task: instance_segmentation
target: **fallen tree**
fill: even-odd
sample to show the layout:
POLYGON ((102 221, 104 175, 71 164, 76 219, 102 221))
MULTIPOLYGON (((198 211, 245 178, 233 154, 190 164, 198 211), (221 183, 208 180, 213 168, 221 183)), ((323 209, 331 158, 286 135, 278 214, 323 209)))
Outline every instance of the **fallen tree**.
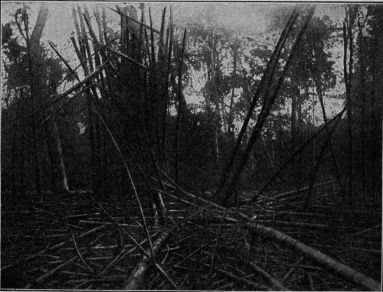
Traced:
POLYGON ((295 251, 303 254, 307 258, 317 263, 327 270, 352 282, 374 291, 381 291, 381 283, 341 263, 319 251, 273 228, 264 226, 253 222, 247 215, 224 207, 218 204, 196 196, 184 190, 178 185, 162 171, 166 178, 170 181, 172 185, 166 184, 166 185, 176 189, 185 196, 193 200, 193 201, 198 200, 214 208, 221 210, 225 210, 228 214, 225 218, 226 221, 233 222, 238 222, 246 220, 244 227, 250 231, 262 234, 264 237, 278 242, 284 244, 295 251), (236 216, 240 216, 241 220, 235 218, 236 216))
MULTIPOLYGON (((153 262, 153 260, 145 255, 143 255, 141 259, 136 265, 129 277, 124 286, 124 289, 129 290, 134 290, 139 289, 142 284, 142 282, 145 278, 144 277, 148 269, 151 265, 153 262)), ((169 231, 164 231, 159 237, 153 244, 153 251, 154 257, 169 236, 169 231)))
POLYGON ((275 290, 288 291, 289 289, 283 285, 283 283, 277 279, 276 279, 260 267, 254 263, 252 262, 249 263, 250 266, 255 272, 259 274, 269 282, 275 290))
POLYGON ((259 233, 266 238, 277 241, 285 245, 302 254, 307 258, 317 263, 326 269, 336 274, 341 276, 346 279, 360 285, 373 291, 381 291, 381 284, 369 277, 339 262, 319 251, 313 248, 308 246, 301 242, 275 229, 258 224, 252 223, 246 223, 245 226, 249 231, 259 233))

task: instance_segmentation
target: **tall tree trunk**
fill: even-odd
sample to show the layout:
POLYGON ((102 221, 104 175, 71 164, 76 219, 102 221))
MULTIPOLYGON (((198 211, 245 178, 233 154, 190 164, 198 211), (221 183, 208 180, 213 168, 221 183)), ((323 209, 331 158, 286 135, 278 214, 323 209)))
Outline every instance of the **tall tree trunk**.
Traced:
MULTIPOLYGON (((303 137, 302 136, 302 100, 300 92, 300 90, 298 90, 299 92, 297 102, 297 135, 298 145, 301 145, 303 137)), ((298 178, 297 185, 294 187, 303 186, 304 184, 302 178, 302 166, 303 162, 302 151, 299 155, 298 160, 298 178)))
MULTIPOLYGON (((315 97, 313 94, 312 103, 312 129, 311 136, 315 131, 315 110, 316 104, 315 97)), ((312 142, 312 166, 316 165, 315 164, 316 150, 316 142, 314 139, 312 142)), ((308 88, 307 91, 308 93, 308 88)))
POLYGON ((49 176, 51 189, 53 192, 57 191, 56 179, 55 177, 56 173, 55 169, 54 160, 55 160, 53 152, 53 148, 51 144, 50 130, 46 124, 45 128, 45 132, 46 134, 44 138, 44 141, 47 148, 49 160, 49 170, 50 178, 49 176))
POLYGON ((162 142, 161 148, 162 152, 160 158, 160 159, 163 164, 166 160, 166 149, 167 117, 168 105, 170 96, 169 87, 169 81, 172 77, 170 76, 173 75, 171 68, 171 61, 173 49, 173 33, 172 14, 169 21, 170 21, 168 30, 167 41, 167 57, 166 74, 166 78, 164 84, 164 96, 163 100, 164 104, 163 106, 162 121, 162 137, 161 144, 162 142))
MULTIPOLYGON (((297 129, 296 123, 297 103, 297 96, 295 96, 295 92, 292 97, 291 104, 291 114, 290 121, 291 127, 290 125, 291 131, 291 143, 290 150, 291 148, 291 153, 294 153, 296 149, 296 127, 297 129)), ((291 180, 292 186, 291 184, 292 189, 296 184, 298 180, 297 181, 296 168, 296 160, 293 160, 291 164, 291 175, 292 175, 291 180)), ((299 90, 300 89, 296 90, 299 91, 299 90)))
POLYGON ((178 83, 178 95, 177 93, 178 98, 177 117, 176 125, 175 142, 174 141, 175 147, 175 167, 174 165, 175 179, 176 183, 178 183, 179 167, 179 144, 180 126, 181 122, 183 101, 182 92, 182 75, 183 59, 185 50, 186 34, 186 29, 185 29, 183 37, 181 52, 181 54, 179 62, 178 83))
POLYGON ((344 77, 346 86, 346 90, 347 106, 348 107, 347 114, 347 120, 348 142, 347 155, 348 165, 347 169, 348 173, 348 186, 347 190, 348 196, 348 203, 352 205, 353 189, 353 147, 352 124, 352 100, 351 96, 352 66, 353 55, 352 57, 353 50, 352 37, 352 24, 350 20, 350 13, 346 8, 346 22, 344 22, 343 32, 344 40, 344 77), (350 54, 348 62, 349 62, 349 67, 347 70, 347 51, 349 47, 350 54))
POLYGON ((362 110, 361 125, 361 134, 362 150, 361 148, 362 153, 361 157, 362 179, 362 186, 364 194, 367 191, 366 186, 367 176, 366 173, 366 150, 365 152, 366 144, 366 136, 365 132, 366 122, 366 98, 365 75, 365 70, 366 66, 365 61, 365 51, 364 47, 365 43, 365 39, 364 39, 361 25, 359 22, 359 51, 360 75, 361 93, 362 105, 361 112, 362 110))
POLYGON ((381 200, 382 163, 382 107, 382 102, 381 98, 383 73, 382 71, 383 63, 383 53, 382 49, 383 45, 383 35, 382 31, 383 23, 383 9, 378 5, 374 8, 373 15, 375 19, 373 38, 372 43, 374 48, 381 48, 373 53, 372 66, 371 70, 372 72, 372 88, 370 101, 371 121, 370 129, 371 137, 371 168, 371 190, 375 195, 377 200, 381 200))
POLYGON ((21 143, 20 158, 21 162, 20 177, 20 181, 19 186, 20 184, 20 190, 22 194, 23 195, 25 191, 25 162, 24 147, 26 139, 25 138, 25 131, 24 126, 21 131, 21 143))
POLYGON ((40 46, 40 39, 47 20, 48 13, 48 9, 46 8, 46 4, 42 4, 40 8, 34 29, 30 38, 29 36, 28 17, 25 6, 24 9, 24 20, 26 36, 28 60, 29 62, 30 86, 31 98, 30 102, 31 110, 32 139, 34 156, 35 176, 35 181, 36 191, 42 200, 41 193, 41 175, 39 151, 38 140, 38 133, 36 125, 35 108, 36 99, 43 95, 43 86, 41 73, 38 68, 38 64, 41 60, 42 50, 40 46))
POLYGON ((55 185, 56 191, 61 192, 67 192, 69 191, 67 175, 64 162, 62 146, 59 130, 57 123, 54 117, 52 117, 49 122, 49 129, 51 144, 53 156, 53 162, 55 174, 55 185))
POLYGON ((216 109, 215 120, 215 134, 214 139, 215 157, 215 163, 217 168, 219 168, 220 156, 219 137, 221 124, 220 126, 220 120, 219 107, 218 100, 216 100, 216 106, 215 104, 216 109))
POLYGON ((217 190, 215 194, 218 194, 225 188, 226 184, 230 177, 230 172, 234 164, 235 159, 243 138, 246 134, 247 128, 254 110, 257 102, 263 91, 265 86, 267 87, 271 85, 276 66, 280 57, 280 54, 285 44, 287 38, 296 20, 298 13, 294 10, 281 34, 277 44, 267 64, 267 66, 262 76, 261 81, 249 105, 249 109, 247 113, 237 139, 234 147, 230 156, 229 161, 224 170, 217 190))
POLYGON ((282 116, 280 110, 278 112, 278 121, 279 119, 278 128, 278 134, 277 138, 279 139, 275 140, 280 142, 279 145, 278 149, 279 159, 279 165, 282 165, 284 160, 284 139, 282 121, 283 123, 282 116))
POLYGON ((233 83, 232 89, 230 102, 229 109, 228 128, 228 132, 231 138, 234 138, 234 123, 233 125, 234 119, 233 106, 234 102, 235 86, 237 77, 236 73, 237 69, 237 49, 236 46, 233 50, 233 67, 234 65, 233 72, 233 77, 235 81, 233 83))
MULTIPOLYGON (((331 137, 335 131, 336 128, 340 120, 341 119, 338 119, 332 129, 330 129, 326 127, 327 136, 325 141, 320 151, 318 158, 317 158, 311 171, 310 177, 310 181, 309 190, 307 193, 306 198, 304 205, 303 210, 307 210, 309 206, 309 204, 314 187, 318 171, 319 171, 320 165, 325 153, 326 149, 326 148, 329 144, 331 140, 331 137)), ((327 125, 327 120, 326 123, 327 125)))
MULTIPOLYGON (((311 74, 314 81, 316 87, 319 100, 322 112, 322 116, 325 123, 327 123, 328 120, 324 102, 322 87, 320 80, 317 75, 314 74, 313 70, 311 70, 311 74)), ((335 175, 339 185, 342 193, 344 194, 344 189, 343 184, 341 179, 341 175, 339 170, 338 161, 337 162, 335 151, 331 141, 330 139, 328 143, 330 149, 331 157, 334 167, 335 175)), ((330 132, 328 128, 326 128, 326 135, 329 136, 330 132)))
MULTIPOLYGON (((266 154, 266 156, 270 165, 270 168, 273 169, 274 167, 274 162, 273 164, 274 156, 274 152, 273 154, 273 160, 272 157, 268 148, 269 148, 263 135, 261 135, 262 141, 264 146, 264 150, 266 154)), ((272 141, 270 142, 273 153, 273 148, 272 144, 273 145, 272 141)))
POLYGON ((229 199, 232 195, 234 190, 237 186, 238 181, 243 171, 249 157, 249 155, 255 144, 269 115, 276 98, 278 95, 284 81, 284 79, 294 58, 299 44, 311 18, 314 12, 314 6, 309 11, 305 18, 304 22, 299 32, 293 45, 289 56, 281 74, 276 82, 276 86, 273 88, 272 92, 269 92, 269 87, 265 90, 263 98, 263 105, 255 126, 247 146, 241 158, 237 168, 233 172, 232 178, 227 185, 227 189, 222 200, 222 205, 228 205, 229 199))
MULTIPOLYGON (((11 162, 11 171, 10 169, 11 177, 11 188, 13 195, 16 194, 16 180, 17 174, 16 161, 17 145, 16 147, 17 136, 19 128, 18 124, 16 123, 12 132, 12 143, 11 162)), ((17 120, 19 118, 17 114, 16 117, 17 120)))
MULTIPOLYGON (((86 37, 85 26, 82 14, 79 5, 77 8, 77 13, 73 5, 72 16, 74 21, 76 32, 78 39, 79 47, 78 47, 74 38, 72 38, 72 42, 75 48, 76 54, 79 60, 85 75, 89 75, 89 70, 88 64, 93 69, 91 55, 90 57, 88 42, 86 37), (80 27, 78 22, 77 15, 79 15, 80 27), (88 48, 88 56, 87 53, 87 46, 88 48), (89 57, 89 62, 86 61, 89 57)), ((96 91, 93 88, 86 91, 87 111, 87 131, 89 140, 90 154, 90 158, 89 167, 91 171, 90 178, 89 178, 91 187, 97 192, 97 187, 96 176, 97 172, 96 155, 95 139, 94 126, 94 118, 92 108, 92 94, 95 98, 97 95, 96 91)), ((87 82, 86 85, 90 87, 90 82, 87 82)))

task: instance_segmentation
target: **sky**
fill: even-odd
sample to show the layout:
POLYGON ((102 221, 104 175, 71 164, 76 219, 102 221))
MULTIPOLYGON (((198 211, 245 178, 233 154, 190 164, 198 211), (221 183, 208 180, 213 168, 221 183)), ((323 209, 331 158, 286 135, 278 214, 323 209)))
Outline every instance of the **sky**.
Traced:
MULTIPOLYGON (((176 25, 181 27, 185 25, 187 21, 194 19, 207 10, 212 15, 218 25, 233 29, 241 34, 250 35, 257 35, 265 30, 267 23, 267 16, 274 10, 284 6, 288 7, 295 4, 288 3, 278 4, 274 3, 246 2, 228 2, 220 3, 198 2, 162 2, 152 3, 146 3, 146 7, 150 6, 153 15, 154 25, 158 27, 160 20, 160 14, 163 7, 171 5, 173 10, 176 25)), ((84 2, 59 1, 48 3, 49 13, 47 23, 42 36, 42 41, 51 40, 61 47, 69 39, 74 28, 71 12, 72 5, 86 5, 91 11, 96 5, 107 7, 107 17, 111 25, 118 25, 119 17, 116 17, 116 13, 108 9, 109 8, 114 8, 116 4, 122 5, 127 2, 84 2)), ((317 4, 316 15, 326 14, 333 20, 342 21, 344 13, 342 5, 334 4, 317 4)), ((21 2, 6 2, 2 1, 1 20, 2 24, 12 20, 16 9, 22 7, 21 2)), ((30 19, 31 23, 35 22, 41 2, 25 2, 30 8, 30 19)))

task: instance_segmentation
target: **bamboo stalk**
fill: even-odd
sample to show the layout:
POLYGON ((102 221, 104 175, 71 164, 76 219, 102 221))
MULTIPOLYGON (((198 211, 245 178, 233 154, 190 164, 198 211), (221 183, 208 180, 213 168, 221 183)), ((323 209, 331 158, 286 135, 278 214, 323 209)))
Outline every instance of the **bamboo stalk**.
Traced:
POLYGON ((139 212, 147 238, 149 243, 150 249, 151 254, 149 255, 143 247, 137 242, 133 236, 124 229, 120 227, 115 219, 103 208, 101 204, 94 199, 90 194, 88 194, 91 198, 112 221, 118 229, 123 231, 133 242, 142 252, 145 255, 149 258, 151 258, 154 264, 157 269, 168 281, 173 287, 173 288, 178 289, 177 285, 175 284, 158 263, 155 259, 151 240, 146 222, 145 215, 144 216, 142 205, 130 173, 129 169, 120 149, 115 139, 105 121, 97 111, 95 112, 99 118, 100 118, 108 132, 111 137, 112 141, 117 149, 122 158, 124 165, 133 188, 134 193, 136 201, 139 207, 139 212))
POLYGON ((179 144, 180 126, 182 114, 182 71, 183 59, 185 50, 186 34, 186 28, 184 31, 182 45, 181 54, 179 62, 178 83, 178 91, 177 110, 176 131, 174 144, 175 150, 175 164, 174 168, 175 178, 175 182, 178 183, 179 165, 179 144))
MULTIPOLYGON (((305 187, 301 188, 295 190, 282 193, 275 195, 269 199, 283 199, 299 193, 302 192, 309 190, 310 186, 305 187)), ((332 180, 314 185, 314 188, 316 188, 330 184, 334 182, 335 181, 332 180)))
MULTIPOLYGON (((381 284, 373 279, 341 263, 313 248, 308 246, 301 242, 273 228, 263 226, 263 225, 252 223, 248 216, 240 212, 235 213, 229 209, 228 213, 239 216, 248 221, 243 225, 251 231, 261 234, 265 237, 287 245, 289 247, 303 254, 307 258, 317 263, 333 273, 338 274, 348 280, 374 291, 381 291, 381 284)), ((173 185, 186 196, 194 200, 196 199, 196 196, 183 190, 171 179, 162 171, 166 177, 170 180, 173 185)), ((202 202, 210 206, 224 211, 226 208, 222 206, 201 198, 197 198, 202 202)), ((227 221, 232 222, 241 222, 234 218, 227 216, 227 221)))
POLYGON ((77 255, 59 265, 53 269, 49 271, 35 280, 35 282, 40 283, 42 282, 49 277, 53 275, 61 269, 66 266, 75 261, 78 257, 77 255))
POLYGON ((309 281, 310 289, 311 291, 315 291, 314 286, 314 285, 311 273, 307 273, 308 281, 309 281))
POLYGON ((151 256, 153 261, 155 261, 152 244, 147 225, 144 213, 139 195, 136 187, 130 172, 129 168, 120 148, 117 143, 114 137, 105 121, 99 113, 95 110, 94 111, 101 121, 105 127, 109 134, 122 160, 122 162, 127 173, 131 186, 132 186, 134 195, 139 208, 139 212, 143 225, 146 234, 150 247, 151 256))
MULTIPOLYGON (((259 290, 260 288, 260 284, 254 282, 247 279, 247 278, 239 276, 235 274, 221 268, 215 267, 213 267, 214 270, 219 273, 225 276, 226 277, 239 282, 245 284, 250 287, 251 287, 256 290, 259 290)), ((206 267, 210 268, 212 266, 204 262, 198 262, 201 264, 206 267)), ((197 260, 192 260, 195 261, 197 260)))
POLYGON ((244 227, 251 231, 260 234, 265 237, 279 242, 285 244, 289 247, 303 254, 306 258, 311 260, 317 263, 322 266, 326 269, 368 289, 375 291, 381 291, 381 284, 369 277, 341 263, 313 248, 308 246, 301 242, 279 231, 272 228, 263 226, 258 224, 258 225, 251 223, 246 223, 244 227))
POLYGON ((87 269, 88 269, 93 275, 94 271, 85 260, 81 254, 78 248, 74 233, 73 232, 72 230, 71 233, 71 234, 74 245, 76 251, 78 256, 87 269))
MULTIPOLYGON (((145 255, 143 255, 140 261, 136 265, 128 279, 124 285, 124 289, 127 290, 135 290, 139 289, 142 285, 145 278, 144 278, 151 263, 152 263, 152 259, 148 257, 145 255)), ((171 233, 167 232, 163 232, 160 236, 153 244, 153 257, 155 256, 167 239, 171 233)))
MULTIPOLYGON (((322 132, 325 131, 326 127, 335 122, 342 117, 347 108, 345 106, 343 109, 318 131, 302 144, 302 146, 293 153, 283 164, 268 180, 261 188, 258 193, 262 193, 270 184, 275 178, 279 176, 289 163, 308 145, 322 132)), ((256 195, 247 203, 249 204, 256 200, 257 196, 256 195)))
MULTIPOLYGON (((144 69, 148 70, 149 68, 142 64, 138 62, 132 58, 125 54, 114 49, 110 47, 105 47, 106 49, 119 56, 139 66, 144 69)), ((86 16, 88 15, 84 15, 84 18, 89 30, 89 32, 95 44, 96 48, 100 48, 104 47, 102 45, 97 39, 96 35, 93 30, 91 24, 90 19, 86 16)))
POLYGON ((299 264, 304 260, 304 257, 303 256, 301 257, 296 261, 291 269, 283 276, 282 281, 283 282, 287 280, 292 274, 296 269, 299 264))
MULTIPOLYGON (((22 262, 24 262, 30 260, 43 254, 47 251, 51 251, 59 248, 71 242, 71 241, 69 238, 68 240, 61 242, 51 247, 49 247, 45 249, 24 258, 16 261, 11 264, 4 266, 1 267, 1 271, 8 268, 16 265, 22 262)), ((94 228, 83 233, 78 236, 78 238, 82 238, 89 235, 94 233, 100 230, 105 228, 105 226, 99 226, 95 228, 94 228)))
POLYGON ((259 274, 269 282, 269 284, 271 284, 274 289, 284 291, 289 291, 289 289, 282 284, 282 282, 277 279, 276 279, 260 267, 253 262, 249 262, 250 267, 256 272, 259 274))
POLYGON ((118 9, 116 10, 112 8, 108 8, 111 10, 119 14, 124 17, 125 17, 131 21, 135 22, 136 23, 141 25, 147 29, 148 29, 158 34, 160 34, 160 31, 156 30, 158 29, 152 28, 152 27, 140 22, 135 19, 130 17, 126 14, 122 12, 119 8, 119 7, 117 7, 118 9))
MULTIPOLYGON (((104 267, 102 271, 98 273, 97 277, 100 276, 105 275, 113 265, 117 264, 118 262, 128 255, 134 252, 137 248, 137 246, 135 246, 127 250, 127 247, 124 247, 118 255, 104 267)), ((142 245, 146 242, 147 242, 147 239, 145 239, 139 243, 142 245)))
POLYGON ((133 63, 137 65, 146 70, 148 70, 150 69, 146 66, 138 62, 132 58, 127 55, 116 50, 112 48, 108 47, 107 49, 113 53, 133 63))
MULTIPOLYGON (((279 78, 276 86, 270 97, 269 94, 269 90, 271 86, 271 77, 269 80, 269 86, 267 86, 266 91, 263 96, 264 96, 264 100, 262 108, 257 120, 256 124, 253 130, 249 141, 237 167, 230 180, 227 185, 228 186, 222 201, 223 205, 226 205, 234 190, 235 189, 239 179, 248 160, 250 153, 254 146, 257 139, 260 134, 268 116, 269 116, 272 106, 276 98, 283 83, 290 66, 294 59, 295 55, 304 33, 314 12, 314 6, 309 11, 301 28, 296 38, 288 58, 281 74, 279 78)), ((272 70, 272 74, 275 68, 275 66, 272 70)))
POLYGON ((50 46, 63 62, 70 72, 74 72, 74 74, 76 78, 78 81, 79 83, 80 81, 78 74, 74 71, 73 70, 69 64, 65 59, 58 51, 56 48, 56 46, 52 43, 54 42, 49 41, 48 42, 50 46))
POLYGON ((253 112, 260 95, 264 89, 264 85, 270 77, 271 80, 273 75, 269 73, 274 69, 278 62, 279 57, 288 36, 298 15, 298 14, 295 10, 291 15, 283 31, 271 56, 264 73, 262 76, 260 84, 250 104, 250 107, 245 118, 239 134, 234 148, 229 159, 229 162, 224 170, 220 184, 216 194, 220 193, 224 187, 226 182, 229 177, 229 173, 234 163, 234 160, 236 156, 250 120, 251 116, 253 112))
POLYGON ((105 67, 109 62, 110 61, 107 61, 99 66, 95 71, 86 76, 85 77, 84 79, 73 86, 62 93, 57 95, 57 97, 61 97, 59 98, 66 96, 74 91, 80 87, 84 84, 90 81, 94 78, 97 77, 98 73, 99 75, 105 67))
MULTIPOLYGON (((319 169, 321 161, 325 153, 326 148, 331 142, 331 138, 340 120, 341 119, 338 119, 332 129, 330 131, 326 126, 327 137, 324 144, 321 149, 320 153, 317 159, 314 164, 311 175, 309 192, 308 190, 306 197, 306 198, 303 209, 306 210, 309 206, 309 202, 313 191, 317 173, 319 169)), ((341 184, 340 180, 339 181, 341 184)))
POLYGON ((173 48, 173 25, 172 14, 170 14, 170 18, 169 22, 170 22, 168 29, 167 41, 168 45, 166 45, 167 51, 167 64, 164 87, 164 103, 162 117, 162 160, 166 160, 166 123, 166 119, 168 107, 168 102, 169 98, 168 94, 169 92, 168 88, 169 84, 169 80, 171 72, 171 60, 173 48))

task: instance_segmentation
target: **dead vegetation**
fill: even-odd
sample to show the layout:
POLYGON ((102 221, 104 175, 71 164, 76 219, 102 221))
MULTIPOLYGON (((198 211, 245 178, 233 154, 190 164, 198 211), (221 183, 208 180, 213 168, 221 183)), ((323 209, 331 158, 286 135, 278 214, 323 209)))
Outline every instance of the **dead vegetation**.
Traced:
MULTIPOLYGON (((30 194, 29 199, 15 200, 10 194, 2 193, 2 288, 55 289, 118 289, 265 290, 381 290, 380 273, 375 268, 380 265, 381 247, 381 206, 362 205, 358 207, 343 206, 342 187, 334 177, 320 181, 314 177, 309 186, 296 190, 280 193, 269 192, 271 182, 319 133, 309 138, 258 192, 236 192, 238 180, 274 102, 302 36, 312 15, 311 10, 298 19, 298 11, 294 12, 286 26, 270 60, 254 99, 263 100, 263 106, 246 148, 241 154, 235 150, 223 176, 221 187, 215 194, 185 190, 179 181, 179 139, 183 118, 187 114, 186 105, 182 92, 182 68, 185 46, 185 30, 182 40, 174 40, 172 16, 166 21, 165 9, 160 29, 153 28, 150 14, 150 25, 146 25, 128 10, 116 7, 116 16, 121 17, 121 31, 119 36, 111 39, 108 35, 103 13, 96 10, 92 16, 86 8, 74 7, 73 12, 77 38, 73 37, 72 43, 85 76, 80 77, 75 68, 69 68, 76 77, 76 85, 56 96, 60 102, 52 106, 45 121, 49 121, 61 107, 80 96, 85 94, 87 117, 92 129, 89 136, 91 163, 92 191, 69 191, 67 185, 53 196, 40 191, 30 194), (106 193, 102 186, 108 179, 106 167, 111 148, 117 154, 130 190, 123 196, 106 193), (125 114, 134 125, 127 129, 130 141, 137 139, 144 142, 140 150, 146 154, 139 155, 124 142, 120 129, 125 114), (177 113, 173 141, 169 141, 169 122, 167 115, 171 93, 174 97, 177 113), (172 171, 167 166, 167 144, 173 144, 176 152, 172 171), (289 51, 284 44, 293 25, 297 26, 294 45, 289 51), (282 51, 290 53, 288 60, 279 74, 274 73, 282 51), (117 117, 111 118, 110 107, 120 112, 117 117), (119 39, 121 51, 111 44, 119 39), (240 154, 239 163, 233 158, 240 154), (241 202, 233 198, 239 195, 241 202)), ((326 132, 329 139, 346 109, 327 121, 319 132, 326 132)), ((236 146, 237 150, 248 123, 245 123, 236 146)), ((247 113, 250 118, 256 103, 247 113)))

